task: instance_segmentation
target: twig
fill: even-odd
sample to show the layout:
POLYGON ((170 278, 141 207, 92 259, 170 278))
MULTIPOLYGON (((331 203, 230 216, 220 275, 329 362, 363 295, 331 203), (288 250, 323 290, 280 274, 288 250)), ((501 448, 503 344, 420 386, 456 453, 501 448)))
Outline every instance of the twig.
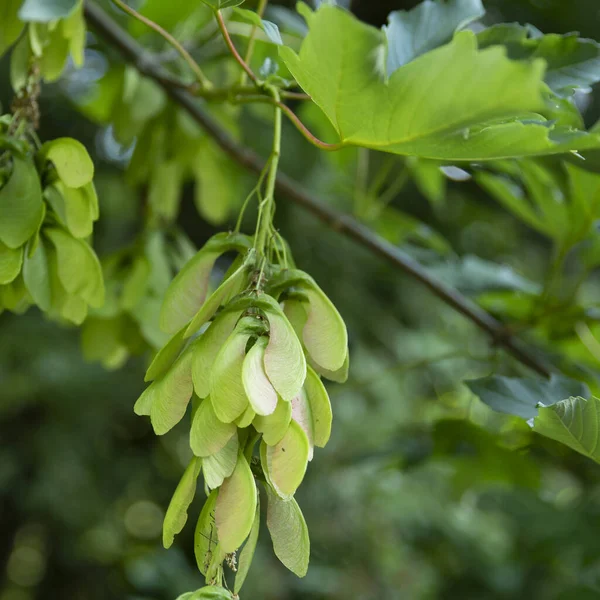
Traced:
MULTIPOLYGON (((380 238, 369 229, 350 217, 340 214, 305 191, 299 183, 280 172, 276 181, 276 191, 306 209, 327 225, 368 249, 419 281, 435 295, 469 319, 492 338, 495 343, 502 347, 523 364, 539 375, 550 377, 551 370, 547 363, 519 340, 508 334, 502 324, 480 307, 454 289, 433 277, 414 259, 395 246, 380 238)), ((88 21, 105 40, 120 50, 124 57, 139 68, 144 75, 155 80, 173 101, 186 111, 214 140, 226 153, 242 166, 257 173, 261 173, 266 162, 250 149, 239 144, 186 92, 170 86, 162 79, 160 66, 143 59, 146 51, 96 5, 88 0, 85 10, 88 21)))
MULTIPOLYGON (((244 59, 244 62, 248 65, 250 65, 254 50, 258 27, 255 23, 252 27, 250 35, 248 42, 247 49, 244 59)), ((259 4, 256 13, 261 20, 264 15, 266 8, 268 0, 259 0, 259 4)), ((244 71, 239 82, 243 85, 246 83, 246 72, 244 71)))
POLYGON ((258 85, 259 82, 257 77, 250 67, 241 56, 237 50, 231 38, 227 29, 221 12, 217 10, 216 16, 219 27, 228 48, 235 59, 253 82, 258 85))

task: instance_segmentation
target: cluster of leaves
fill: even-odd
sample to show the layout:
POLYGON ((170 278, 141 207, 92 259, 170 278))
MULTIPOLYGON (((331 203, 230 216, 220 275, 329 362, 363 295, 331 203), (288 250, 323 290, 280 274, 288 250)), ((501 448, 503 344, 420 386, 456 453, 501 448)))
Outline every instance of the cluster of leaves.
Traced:
POLYGON ((7 0, 2 8, 0 30, 0 55, 4 53, 14 42, 18 40, 11 55, 11 82, 15 91, 20 90, 26 82, 32 61, 35 61, 40 74, 46 82, 52 82, 59 79, 71 58, 74 65, 79 67, 83 66, 86 37, 86 28, 83 13, 83 0, 66 0, 62 2, 46 2, 42 0, 7 0))
POLYGON ((156 435, 168 433, 183 417, 189 403, 193 398, 190 445, 194 455, 174 494, 163 523, 163 544, 169 548, 187 520, 188 508, 194 498, 198 476, 202 471, 208 497, 200 514, 195 535, 195 550, 198 566, 209 584, 222 584, 224 562, 236 569, 235 554, 242 545, 234 590, 237 594, 247 575, 258 538, 260 514, 255 477, 263 483, 268 495, 267 522, 277 556, 289 569, 302 577, 308 571, 309 541, 305 520, 293 496, 303 479, 315 446, 324 447, 330 437, 332 414, 328 395, 319 374, 341 382, 347 378, 348 354, 346 327, 336 309, 312 278, 301 271, 258 260, 253 239, 241 234, 217 234, 183 267, 167 291, 162 309, 161 326, 175 334, 152 361, 145 378, 152 382, 135 404, 136 414, 149 415, 156 435), (224 279, 213 293, 208 295, 209 276, 218 257, 231 251, 237 255, 224 279), (255 444, 260 440, 260 462, 253 457, 255 444))
POLYGON ((149 350, 158 351, 170 337, 159 326, 160 307, 166 292, 174 276, 195 253, 196 249, 184 233, 177 229, 166 231, 159 229, 146 229, 132 245, 117 251, 103 258, 101 262, 106 286, 106 299, 102 306, 92 311, 82 326, 81 334, 83 354, 87 360, 101 362, 106 368, 113 369, 121 367, 131 355, 142 355, 149 350))
POLYGON ((0 194, 0 234, 2 265, 1 288, 2 308, 22 312, 33 303, 54 318, 80 324, 85 319, 89 306, 100 307, 104 301, 104 284, 99 262, 87 239, 91 235, 94 221, 98 218, 98 201, 92 181, 93 165, 84 146, 70 138, 62 138, 48 142, 35 151, 26 141, 16 139, 7 132, 13 122, 9 116, 5 121, 0 194))

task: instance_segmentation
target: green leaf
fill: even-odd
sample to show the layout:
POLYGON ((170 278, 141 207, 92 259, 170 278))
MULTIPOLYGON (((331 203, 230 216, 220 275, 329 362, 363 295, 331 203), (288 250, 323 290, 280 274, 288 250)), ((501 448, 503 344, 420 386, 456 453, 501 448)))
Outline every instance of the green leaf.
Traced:
POLYGON ((193 386, 191 374, 191 364, 192 356, 189 351, 181 355, 165 375, 160 379, 152 383, 154 398, 152 402, 150 417, 156 435, 163 435, 172 429, 183 417, 185 413, 193 392, 193 386))
POLYGON ((411 216, 391 206, 385 206, 374 221, 372 226, 376 233, 391 243, 398 246, 411 243, 431 249, 440 254, 447 254, 451 251, 451 247, 447 240, 439 233, 422 221, 411 216))
POLYGON ((26 252, 24 257, 23 272, 24 282, 28 292, 30 293, 34 301, 42 310, 47 311, 50 309, 52 302, 52 293, 50 279, 50 267, 48 254, 49 254, 47 243, 43 238, 41 238, 33 254, 26 252))
POLYGON ((67 17, 75 10, 79 3, 79 0, 25 0, 19 12, 19 18, 24 21, 35 22, 40 22, 44 23, 67 17))
POLYGON ((148 195, 148 202, 154 213, 165 221, 169 223, 173 222, 179 213, 181 194, 184 178, 184 166, 179 160, 164 160, 158 163, 153 170, 150 175, 148 195))
POLYGON ((304 577, 308 570, 310 555, 310 540, 307 526, 301 510, 295 499, 283 500, 267 485, 268 504, 267 509, 267 524, 273 544, 274 552, 283 565, 299 577, 304 577))
POLYGON ((219 225, 225 222, 230 216, 234 207, 238 204, 239 198, 242 194, 240 183, 239 166, 207 139, 202 145, 192 166, 195 180, 195 193, 194 197, 197 210, 202 217, 213 225, 219 225))
POLYGON ((509 265, 499 264, 484 260, 476 256, 468 255, 459 258, 453 257, 440 263, 434 264, 427 269, 436 278, 461 291, 468 294, 478 294, 486 291, 501 290, 510 290, 523 292, 529 294, 536 294, 540 292, 540 286, 515 272, 509 265))
MULTIPOLYGON (((65 263, 59 264, 58 253, 50 244, 47 248, 48 266, 52 304, 51 305, 50 315, 54 318, 65 319, 79 325, 84 321, 87 315, 88 305, 82 296, 73 294, 66 290, 63 283, 63 278, 68 271, 65 263)), ((63 258, 69 247, 67 245, 61 248, 61 254, 63 258)), ((77 263, 77 256, 76 259, 73 264, 77 263)), ((73 285, 79 285, 76 281, 73 285)))
POLYGON ((33 162, 13 154, 13 168, 10 177, 6 183, 0 190, 0 239, 4 244, 13 249, 23 245, 37 230, 43 210, 42 192, 38 175, 33 162))
POLYGON ((331 433, 333 415, 330 400, 327 392, 321 380, 315 371, 310 367, 308 367, 304 387, 310 408, 312 417, 312 424, 314 444, 319 447, 325 447, 330 437, 331 433))
POLYGON ((196 458, 192 458, 181 479, 176 488, 165 515, 163 523, 163 544, 166 549, 172 546, 175 536, 182 531, 187 521, 189 507, 194 498, 197 485, 197 479, 201 470, 201 461, 196 458))
POLYGON ((186 338, 191 336, 195 333, 200 330, 203 325, 210 320, 217 311, 221 304, 225 302, 232 296, 241 291, 245 283, 246 267, 243 263, 237 270, 224 280, 216 290, 209 296, 191 322, 188 327, 185 333, 186 338))
POLYGON ((534 418, 538 413, 537 407, 553 405, 569 396, 590 395, 590 391, 585 384, 562 376, 553 375, 550 380, 545 380, 529 378, 512 378, 500 376, 493 376, 465 382, 469 389, 495 411, 519 416, 526 419, 534 418))
POLYGON ((502 48, 496 47, 478 51, 475 35, 468 31, 459 32, 450 44, 427 53, 398 69, 386 80, 374 58, 382 55, 383 37, 381 32, 362 23, 343 10, 324 4, 311 18, 310 29, 298 56, 288 47, 279 47, 280 55, 299 84, 325 113, 335 128, 343 145, 356 145, 393 153, 442 160, 487 160, 496 158, 557 153, 599 147, 599 136, 553 125, 538 114, 544 110, 543 88, 544 61, 517 62, 507 59, 502 48))
POLYGON ((21 268, 23 264, 24 251, 24 247, 13 249, 0 242, 0 285, 8 284, 15 280, 21 271, 21 268))
POLYGON ((175 361, 186 344, 186 340, 184 338, 185 328, 183 328, 173 336, 167 343, 155 356, 148 368, 145 375, 144 381, 149 382, 162 376, 171 366, 175 361))
POLYGON ((535 432, 560 442, 595 461, 600 463, 600 400, 594 397, 587 400, 581 397, 571 397, 548 407, 539 408, 539 414, 534 420, 533 428, 535 432))
POLYGON ((259 28, 263 30, 270 41, 277 45, 283 45, 283 41, 277 25, 273 22, 262 19, 256 12, 245 9, 235 8, 234 10, 235 14, 259 28))
POLYGON ((85 360, 90 362, 97 361, 101 362, 106 369, 120 368, 128 358, 130 352, 122 339, 125 330, 123 318, 102 318, 90 317, 83 323, 81 331, 81 346, 85 360))
POLYGON ((285 400, 291 401, 299 392, 303 384, 306 374, 306 362, 301 344, 294 330, 277 302, 269 296, 264 294, 260 296, 260 300, 265 303, 265 311, 270 325, 269 342, 265 351, 264 360, 265 371, 272 385, 279 395, 285 400))
POLYGON ((253 424, 256 430, 263 434, 263 439, 267 445, 273 446, 279 443, 283 438, 288 430, 292 415, 292 410, 291 403, 280 398, 273 414, 266 416, 257 415, 254 419, 253 424))
POLYGON ((241 311, 227 311, 219 314, 212 322, 208 328, 193 344, 192 352, 193 352, 192 374, 195 392, 198 397, 203 398, 207 397, 210 392, 210 384, 214 361, 216 357, 231 334, 240 316, 241 311))
POLYGON ((288 499, 292 497, 304 478, 309 458, 310 449, 307 437, 299 424, 292 420, 289 425, 286 433, 280 442, 274 446, 270 446, 265 443, 261 444, 261 463, 267 480, 281 498, 288 499))
POLYGON ((244 0, 200 0, 210 7, 215 10, 221 10, 226 8, 235 7, 239 6, 239 5, 243 4, 244 0))
POLYGON ((477 172, 474 177, 477 183, 489 193, 508 210, 529 226, 548 235, 552 236, 553 232, 547 227, 547 225, 526 198, 522 188, 506 177, 486 172, 477 172))
POLYGON ((126 278, 123 282, 120 304, 123 309, 128 312, 134 312, 146 295, 152 267, 148 259, 145 255, 137 255, 133 261, 130 267, 126 278))
POLYGON ((94 165, 85 147, 78 141, 73 138, 60 138, 44 143, 39 152, 39 156, 44 160, 51 161, 55 168, 61 181, 68 187, 73 188, 79 188, 92 182, 94 174, 94 165))
POLYGON ((553 34, 541 35, 530 26, 513 23, 495 25, 482 31, 477 35, 479 46, 484 48, 499 44, 506 48, 509 58, 516 60, 544 59, 548 65, 544 80, 554 92, 564 95, 570 94, 576 89, 589 87, 600 81, 600 44, 590 39, 580 39, 576 33, 570 33, 563 35, 553 34))
POLYGON ((212 237, 205 245, 183 268, 174 279, 166 293, 161 312, 161 327, 165 332, 173 333, 189 322, 199 311, 207 296, 211 271, 216 260, 221 255, 230 251, 242 252, 251 247, 251 241, 246 235, 222 233, 212 237))
POLYGON ((177 600, 233 600, 233 597, 229 591, 222 587, 216 586, 207 586, 193 592, 188 592, 178 597, 177 600))
POLYGON ((63 34, 62 22, 54 26, 50 24, 32 23, 28 28, 31 47, 34 54, 37 56, 41 75, 46 82, 53 82, 58 80, 66 67, 70 52, 70 45, 69 41, 63 34))
POLYGON ((246 355, 243 363, 242 372, 242 379, 245 392, 252 408, 255 413, 263 416, 272 414, 276 408, 278 400, 277 393, 273 387, 266 374, 264 364, 264 360, 265 350, 269 340, 265 337, 260 337, 246 355))
POLYGON ((407 160, 407 167, 410 171, 413 181, 419 190, 431 203, 435 207, 439 207, 443 204, 446 194, 446 179, 438 161, 433 161, 425 159, 417 159, 412 157, 407 160))
POLYGON ((234 594, 239 594, 248 574, 253 558, 258 540, 260 525, 260 497, 257 493, 257 499, 256 510, 253 524, 248 538, 239 556, 238 566, 235 578, 234 589, 234 594))
POLYGON ((245 356, 246 345, 251 334, 245 330, 243 323, 247 317, 238 324, 217 355, 214 361, 210 378, 210 397, 215 413, 220 420, 229 424, 243 414, 248 405, 248 399, 245 393, 242 378, 242 368, 245 356))
POLYGON ((17 40, 21 33, 24 26, 18 17, 18 11, 21 4, 22 0, 3 0, 0 6, 0 56, 2 56, 13 43, 17 40))
POLYGON ((223 449, 211 456, 203 458, 203 472, 206 485, 211 489, 219 487, 227 477, 231 476, 235 468, 239 449, 239 441, 237 432, 228 442, 223 449))
POLYGON ((192 450, 196 456, 205 457, 215 454, 223 448, 236 433, 236 426, 232 423, 224 423, 217 418, 209 398, 202 401, 194 416, 190 432, 190 445, 192 450))
POLYGON ((425 0, 409 11, 398 10, 389 14, 388 25, 383 27, 387 40, 388 51, 387 58, 387 72, 389 76, 400 67, 412 61, 417 57, 442 45, 451 40, 455 32, 466 27, 469 23, 482 17, 486 13, 481 0, 450 0, 446 2, 434 2, 430 0, 425 0))
POLYGON ((218 536, 215 523, 215 507, 219 490, 214 490, 210 494, 204 504, 196 525, 194 539, 194 551, 198 568, 203 575, 206 575, 209 566, 218 543, 218 536))
POLYGON ((29 73, 30 62, 33 56, 30 45, 28 35, 22 35, 12 50, 10 57, 10 82, 12 87, 15 92, 22 90, 26 86, 29 73))
POLYGON ((103 303, 105 294, 102 270, 96 255, 87 243, 73 237, 63 229, 56 227, 49 227, 45 229, 45 233, 56 249, 58 276, 63 287, 69 295, 78 296, 94 307, 100 307, 103 303))
POLYGON ((77 188, 69 188, 59 181, 44 190, 44 196, 54 211, 60 219, 61 223, 65 225, 73 236, 80 238, 85 238, 91 235, 93 230, 94 214, 94 208, 90 201, 90 197, 87 192, 85 187, 77 188))
POLYGON ((251 469, 244 455, 240 452, 234 472, 226 479, 220 487, 215 509, 215 518, 220 546, 225 553, 234 552, 240 547, 249 535, 253 525, 257 504, 257 489, 251 469))

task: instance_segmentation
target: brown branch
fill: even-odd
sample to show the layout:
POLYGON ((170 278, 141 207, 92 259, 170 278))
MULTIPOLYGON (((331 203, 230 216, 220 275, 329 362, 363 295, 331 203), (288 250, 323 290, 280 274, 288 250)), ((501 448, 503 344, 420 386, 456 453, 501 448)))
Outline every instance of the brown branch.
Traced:
MULTIPOLYGON (((501 323, 480 307, 449 286, 433 277, 414 259, 395 246, 380 238, 369 229, 352 218, 339 213, 314 197, 298 183, 281 172, 277 177, 276 190, 310 212, 325 224, 381 257, 423 284, 435 295, 466 317, 488 334, 497 345, 502 347, 521 363, 540 375, 550 377, 551 369, 544 360, 518 339, 510 335, 501 323)), ((150 60, 146 51, 95 4, 87 1, 84 12, 91 26, 108 42, 119 50, 126 60, 135 65, 142 74, 152 79, 161 86, 170 98, 183 109, 203 128, 226 153, 242 166, 257 173, 261 173, 266 162, 253 151, 237 143, 195 100, 190 94, 176 87, 170 86, 161 67, 150 60)))

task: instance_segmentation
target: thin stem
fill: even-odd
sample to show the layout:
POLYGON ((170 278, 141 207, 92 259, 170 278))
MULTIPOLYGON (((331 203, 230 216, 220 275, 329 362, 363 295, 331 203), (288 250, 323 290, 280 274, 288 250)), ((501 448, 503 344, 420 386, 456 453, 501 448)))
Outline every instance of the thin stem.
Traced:
POLYGON ((236 101, 240 103, 267 103, 276 105, 285 114, 304 137, 308 141, 317 148, 328 151, 334 151, 342 149, 345 145, 341 143, 337 144, 327 143, 319 139, 309 130, 295 113, 286 105, 279 100, 276 100, 262 95, 256 94, 239 97, 236 101))
POLYGON ((244 214, 246 210, 249 203, 256 194, 260 197, 260 190, 267 173, 270 162, 271 161, 267 161, 264 168, 260 174, 257 184, 251 191, 246 198, 240 210, 236 224, 235 231, 236 233, 240 231, 241 226, 244 214))
POLYGON ((237 50, 229 34, 221 12, 217 11, 215 14, 222 35, 229 50, 235 59, 253 82, 258 85, 259 82, 257 77, 247 63, 246 63, 237 50))
POLYGON ((121 0, 112 0, 113 3, 134 18, 152 29, 164 38, 179 54, 188 64, 203 88, 210 89, 213 85, 205 75, 200 67, 183 45, 179 43, 177 39, 159 25, 136 11, 121 0))
POLYGON ((394 155, 388 155, 375 176, 368 190, 368 195, 375 196, 379 195, 381 188, 385 183, 398 157, 394 155))
POLYGON ((264 207, 257 225, 256 239, 258 252, 263 255, 265 254, 269 232, 272 228, 272 221, 274 213, 274 198, 281 148, 282 122, 282 112, 279 106, 279 93, 277 89, 272 86, 271 91, 276 102, 274 109, 274 126, 273 143, 270 161, 270 165, 265 190, 264 207))
POLYGON ((320 149, 330 151, 335 151, 344 147, 344 145, 340 143, 336 144, 327 143, 319 139, 309 130, 295 113, 286 105, 279 101, 277 101, 277 105, 286 115, 306 139, 313 145, 320 149))
MULTIPOLYGON (((258 29, 257 25, 253 25, 248 42, 248 47, 244 59, 245 64, 250 65, 252 57, 254 51, 255 43, 256 36, 258 29)), ((259 3, 256 12, 258 16, 262 19, 267 5, 268 0, 259 0, 259 3)), ((241 75, 240 81, 240 85, 245 85, 247 77, 247 73, 245 70, 241 75)))
POLYGON ((409 177, 409 173, 408 168, 404 167, 398 176, 386 190, 379 197, 377 203, 373 206, 373 210, 371 211, 370 218, 375 218, 380 215, 382 210, 389 204, 391 203, 404 187, 408 181, 409 177))

